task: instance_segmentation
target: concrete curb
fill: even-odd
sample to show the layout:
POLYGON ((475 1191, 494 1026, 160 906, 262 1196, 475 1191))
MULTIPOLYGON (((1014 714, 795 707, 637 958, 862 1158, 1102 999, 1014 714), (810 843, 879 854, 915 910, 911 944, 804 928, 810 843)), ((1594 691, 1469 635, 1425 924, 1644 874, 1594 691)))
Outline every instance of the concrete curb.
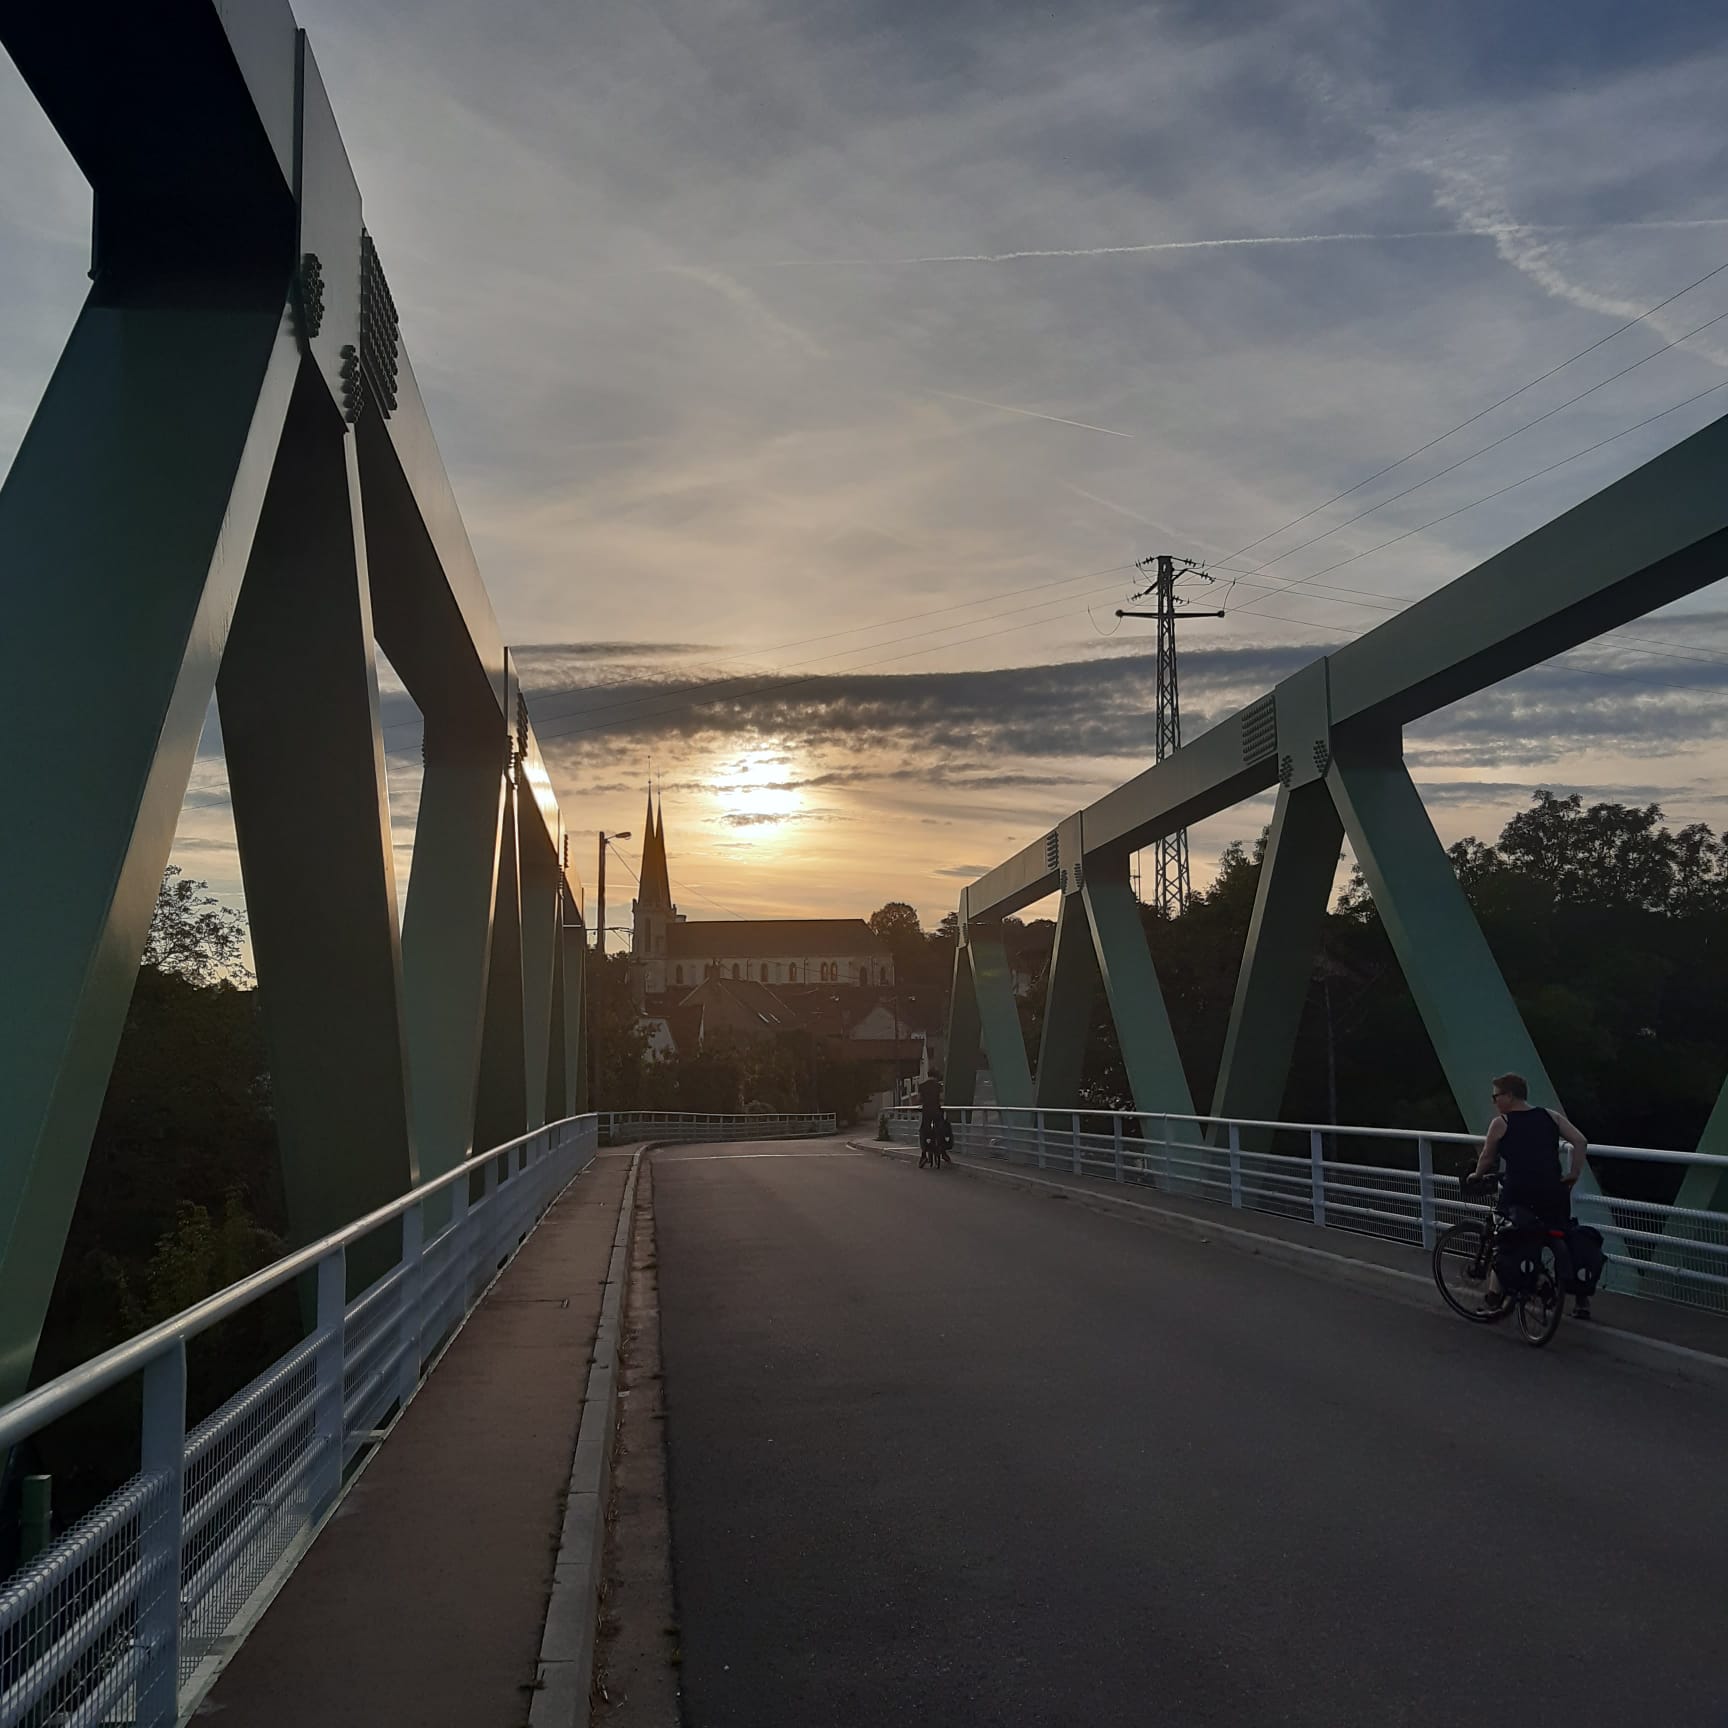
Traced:
MULTIPOLYGON (((1051 1181, 1017 1169, 955 1159, 953 1169, 1031 1190, 1058 1192, 1077 1204, 1105 1213, 1131 1212, 1137 1222, 1202 1242, 1222 1241, 1225 1245, 1335 1281, 1369 1286, 1398 1301, 1427 1309, 1439 1303, 1430 1276, 1380 1264, 1309 1244, 1273 1237, 1223 1221, 1176 1212, 1146 1201, 1051 1181)), ((1728 1386, 1728 1358, 1592 1321, 1562 1329, 1569 1344, 1615 1361, 1728 1386)), ((849 1147, 896 1159, 913 1160, 916 1151, 893 1143, 847 1141, 849 1147)), ((1521 1343, 1505 1328, 1476 1328, 1513 1343, 1521 1343)))
POLYGON ((606 1510, 616 1418, 619 1349, 634 1227, 634 1203, 642 1149, 632 1156, 610 1258, 568 1488, 565 1512, 544 1627, 529 1718, 530 1728, 586 1728, 589 1718, 606 1510))

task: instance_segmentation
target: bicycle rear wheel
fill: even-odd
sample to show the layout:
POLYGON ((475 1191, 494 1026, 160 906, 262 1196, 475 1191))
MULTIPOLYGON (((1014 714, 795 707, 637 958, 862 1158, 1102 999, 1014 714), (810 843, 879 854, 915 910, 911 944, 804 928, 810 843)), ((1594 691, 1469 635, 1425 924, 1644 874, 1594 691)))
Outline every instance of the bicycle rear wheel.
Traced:
POLYGON ((1432 1260, 1434 1280, 1442 1297, 1454 1311, 1471 1322, 1489 1324, 1503 1317, 1506 1307, 1491 1308, 1487 1304, 1491 1266, 1491 1238, 1487 1224, 1477 1219, 1466 1219, 1447 1228, 1436 1241, 1432 1260))
POLYGON ((1551 1244, 1544 1246, 1540 1252, 1540 1264, 1533 1289, 1519 1296, 1516 1300, 1519 1333, 1533 1347, 1541 1348, 1550 1342, 1557 1332, 1564 1311, 1564 1294, 1557 1257, 1551 1244))

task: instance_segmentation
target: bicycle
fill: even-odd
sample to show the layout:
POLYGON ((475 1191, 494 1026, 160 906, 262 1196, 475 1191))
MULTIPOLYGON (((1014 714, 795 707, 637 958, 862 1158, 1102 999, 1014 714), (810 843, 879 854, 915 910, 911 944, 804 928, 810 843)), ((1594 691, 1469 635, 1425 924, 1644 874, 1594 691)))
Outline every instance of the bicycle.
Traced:
POLYGON ((1444 1300, 1456 1312, 1473 1323, 1490 1324, 1515 1313, 1522 1338, 1534 1347, 1543 1347, 1556 1335, 1564 1310, 1565 1292, 1571 1282, 1565 1230, 1549 1226, 1535 1250, 1537 1264, 1525 1290, 1503 1295, 1499 1305, 1489 1304, 1489 1277, 1501 1239, 1512 1232, 1512 1226, 1492 1208, 1499 1189, 1499 1177, 1466 1178, 1460 1189, 1465 1198, 1483 1198, 1490 1206, 1486 1218, 1468 1218, 1450 1225, 1436 1240, 1432 1260, 1435 1283, 1444 1300))

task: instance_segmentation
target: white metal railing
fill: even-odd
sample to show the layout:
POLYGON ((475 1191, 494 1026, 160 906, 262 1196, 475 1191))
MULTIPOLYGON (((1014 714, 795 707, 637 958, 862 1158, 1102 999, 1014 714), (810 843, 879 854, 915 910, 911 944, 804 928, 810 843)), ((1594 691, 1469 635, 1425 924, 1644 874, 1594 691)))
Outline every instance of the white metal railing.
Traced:
POLYGON ((838 1130, 835 1114, 795 1113, 771 1114, 675 1112, 645 1110, 600 1113, 600 1131, 602 1144, 617 1145, 643 1141, 711 1142, 832 1136, 838 1130))
MULTIPOLYGON (((1431 1248, 1440 1229, 1481 1208, 1460 1198, 1458 1176, 1435 1170, 1436 1148, 1462 1168, 1471 1164, 1481 1138, 1464 1134, 1125 1112, 981 1106, 949 1108, 957 1152, 1102 1178, 1247 1210, 1264 1211, 1431 1248), (1278 1140, 1304 1149, 1274 1152, 1268 1148, 1278 1140)), ((1579 1191, 1572 1202, 1578 1219, 1604 1231, 1610 1264, 1608 1289, 1728 1313, 1728 1214, 1579 1191)), ((1728 1157, 1603 1145, 1591 1147, 1590 1157, 1685 1167, 1699 1164, 1728 1170, 1728 1157)), ((884 1116, 891 1140, 916 1144, 920 1111, 902 1106, 884 1116)))
POLYGON ((209 1685, 225 1639, 252 1620, 298 1557, 359 1459, 382 1438, 381 1426, 411 1398, 443 1343, 456 1331, 554 1199, 594 1159, 598 1123, 590 1115, 564 1120, 487 1152, 0 1409, 0 1457, 107 1389, 131 1382, 141 1385, 138 1469, 127 1481, 0 1585, 0 1728, 173 1723, 209 1685), (302 1276, 315 1287, 315 1316, 306 1337, 189 1431, 186 1426, 187 1344, 302 1276), (394 1263, 350 1301, 347 1292, 349 1250, 365 1238, 375 1265, 386 1252, 394 1263))

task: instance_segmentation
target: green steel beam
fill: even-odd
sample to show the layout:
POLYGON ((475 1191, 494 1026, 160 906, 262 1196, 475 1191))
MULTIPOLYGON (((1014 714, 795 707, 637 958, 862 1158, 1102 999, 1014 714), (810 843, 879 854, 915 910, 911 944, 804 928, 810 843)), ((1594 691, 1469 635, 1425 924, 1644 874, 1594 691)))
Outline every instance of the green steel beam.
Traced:
POLYGON ((1099 970, 1137 1110, 1193 1114, 1192 1094, 1175 1040, 1137 900, 1129 883, 1127 857, 1092 860, 1085 869, 1080 897, 1091 931, 1099 970))
POLYGON ((528 1130, 520 865, 519 794, 514 782, 506 787, 493 920, 474 1137, 474 1145, 483 1149, 518 1137, 528 1130))
MULTIPOLYGON (((31 816, 0 827, 0 870, 43 889, 0 907, 0 1401, 25 1385, 219 665, 237 619, 221 693, 296 1228, 337 1220, 412 1177, 417 1132, 429 1173, 467 1155, 477 1118, 521 1127, 530 1061, 547 1064, 534 1099, 586 1094, 580 967, 565 979, 559 1083, 549 995, 532 1059, 524 1049, 519 860, 552 860, 553 897, 580 930, 583 884, 568 863, 565 828, 363 227, 360 198, 315 58, 283 0, 189 0, 173 7, 15 7, 0 11, 0 39, 93 187, 97 208, 90 296, 0 494, 0 801, 31 816), (398 945, 370 649, 373 632, 425 715, 427 763, 406 927, 398 945), (519 740, 504 862, 504 738, 519 740), (71 642, 91 700, 65 699, 65 644, 71 642), (265 692, 299 756, 265 735, 265 692), (329 963, 322 1013, 307 978, 317 954, 329 963), (253 547, 268 488, 278 495, 269 534, 253 547), (482 1045, 501 1084, 480 1096, 482 1045), (62 836, 45 874, 40 835, 62 836), (314 1134, 313 1068, 326 1075, 314 1134), (292 607, 283 590, 290 569, 303 578, 292 607), (494 901, 509 911, 495 944, 494 901)), ((529 965, 553 991, 559 934, 535 914, 529 965)), ((531 892, 544 904, 546 872, 530 866, 531 892)))
POLYGON ((971 957, 972 982, 983 1053, 991 1072, 996 1103, 1006 1106, 1029 1106, 1033 1101, 1033 1091, 1025 1044, 999 924, 972 925, 966 928, 966 945, 971 957))
POLYGON ((1535 1102, 1559 1103, 1556 1093, 1405 766, 1396 733, 1373 742, 1341 749, 1331 762, 1326 781, 1393 948, 1465 1124, 1473 1130, 1490 1116, 1489 1083, 1494 1074, 1511 1069, 1527 1076, 1535 1102))
POLYGON ((566 918, 561 931, 563 958, 563 986, 566 1000, 564 1027, 564 1071, 568 1086, 566 1114, 587 1112, 590 1108, 590 1080, 588 1070, 588 1041, 586 1035, 587 997, 587 957, 586 932, 567 897, 566 918))
POLYGON ((520 864, 521 902, 521 958, 523 985, 525 1130, 544 1125, 553 1042, 562 1043, 562 1030, 554 1025, 553 1006, 561 943, 558 861, 539 822, 530 819, 524 826, 519 815, 522 849, 520 864))
POLYGON ((952 985, 946 1072, 943 1077, 944 1102, 957 1106, 973 1105, 976 1095, 976 1078, 982 1054, 981 1029, 974 978, 972 958, 968 944, 963 940, 956 945, 952 985))
POLYGON ((0 950, 7 956, 0 998, 0 1403, 24 1389, 72 1214, 300 361, 281 314, 285 281, 271 299, 194 311, 90 303, 80 317, 0 492, 0 728, 8 743, 0 758, 0 875, 15 891, 0 900, 0 950), (68 699, 66 652, 75 642, 82 699, 68 699))
POLYGON ((567 957, 561 925, 553 930, 552 981, 543 1122, 555 1122, 573 1113, 571 1098, 575 1077, 568 1065, 569 1055, 566 1020, 566 977, 567 957))
POLYGON ((394 871, 354 445, 314 370, 303 365, 217 680, 221 722, 270 1064, 271 1086, 293 1239, 312 1240, 389 1201, 419 1179, 410 1123, 394 871))
POLYGON ((504 802, 505 740, 501 728, 474 738, 428 718, 424 740, 424 770, 409 884, 403 918, 404 1007, 413 1094, 415 1134, 423 1180, 446 1173, 472 1152, 504 802))
MULTIPOLYGON (((1700 1210, 1728 1211, 1728 1172, 1704 1166, 1695 1166, 1688 1169, 1675 1200, 1674 1205, 1700 1210)), ((1697 1148, 1698 1152, 1718 1156, 1728 1156, 1728 1081, 1725 1082, 1701 1135, 1697 1148)))
POLYGON ((1320 935, 1340 856, 1343 826, 1325 783, 1311 781, 1296 788, 1280 788, 1270 828, 1211 1109, 1215 1116, 1265 1120, 1278 1120, 1305 1001, 1319 948, 1320 935))
POLYGON ((1034 1103, 1042 1106, 1071 1106, 1077 1102, 1091 1017, 1100 986, 1099 965, 1086 915, 1078 894, 1065 893, 1059 903, 1033 1093, 1034 1103))

